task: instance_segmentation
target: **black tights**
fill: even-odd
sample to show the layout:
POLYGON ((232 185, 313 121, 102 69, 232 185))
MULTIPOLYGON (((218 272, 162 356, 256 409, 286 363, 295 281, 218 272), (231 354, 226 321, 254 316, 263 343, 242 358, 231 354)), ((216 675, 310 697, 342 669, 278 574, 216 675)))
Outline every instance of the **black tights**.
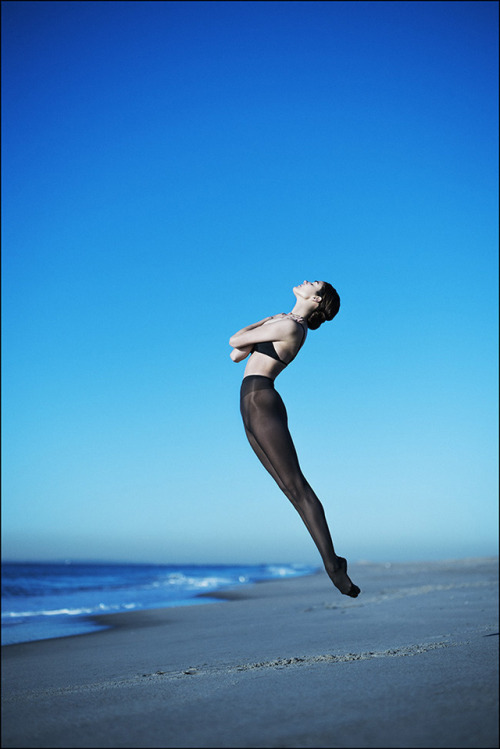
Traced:
POLYGON ((347 564, 345 559, 336 555, 322 504, 305 478, 300 468, 295 448, 288 427, 286 408, 271 379, 260 375, 252 375, 244 377, 241 388, 240 407, 247 437, 258 458, 297 510, 319 550, 326 572, 341 592, 355 598, 360 591, 351 581, 347 575, 347 564))

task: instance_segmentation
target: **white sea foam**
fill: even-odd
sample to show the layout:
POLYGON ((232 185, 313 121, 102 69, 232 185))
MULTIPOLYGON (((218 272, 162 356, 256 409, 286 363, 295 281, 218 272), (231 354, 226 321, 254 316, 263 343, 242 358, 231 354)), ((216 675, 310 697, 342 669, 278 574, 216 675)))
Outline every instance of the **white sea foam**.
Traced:
POLYGON ((63 608, 47 610, 42 609, 33 611, 12 611, 2 612, 1 619, 8 619, 50 616, 79 616, 100 614, 108 612, 117 612, 123 609, 137 608, 139 604, 109 605, 102 604, 92 607, 70 608, 63 608))

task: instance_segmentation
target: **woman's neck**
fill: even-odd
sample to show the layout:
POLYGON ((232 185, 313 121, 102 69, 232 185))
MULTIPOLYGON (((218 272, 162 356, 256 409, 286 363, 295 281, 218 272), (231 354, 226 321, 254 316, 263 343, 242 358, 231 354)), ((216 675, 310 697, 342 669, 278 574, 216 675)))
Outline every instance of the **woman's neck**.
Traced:
POLYGON ((301 315, 294 311, 290 311, 292 312, 286 313, 286 314, 294 319, 299 322, 305 322, 306 320, 303 315, 301 315))
POLYGON ((312 303, 307 300, 297 299, 297 300, 291 312, 292 315, 298 316, 306 320, 314 310, 317 306, 317 303, 312 303))

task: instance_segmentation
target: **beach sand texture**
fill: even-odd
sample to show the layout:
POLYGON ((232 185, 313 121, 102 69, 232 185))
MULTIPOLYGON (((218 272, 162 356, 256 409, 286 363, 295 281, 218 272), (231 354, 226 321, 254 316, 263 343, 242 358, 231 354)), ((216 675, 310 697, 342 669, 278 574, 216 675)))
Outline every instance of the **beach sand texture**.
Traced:
POLYGON ((325 574, 262 583, 220 593, 227 601, 204 605, 132 612, 98 617, 113 628, 91 634, 3 647, 2 747, 472 747, 478 749, 498 746, 498 562, 497 558, 421 563, 351 565, 348 572, 363 592, 356 600, 338 594, 325 574))

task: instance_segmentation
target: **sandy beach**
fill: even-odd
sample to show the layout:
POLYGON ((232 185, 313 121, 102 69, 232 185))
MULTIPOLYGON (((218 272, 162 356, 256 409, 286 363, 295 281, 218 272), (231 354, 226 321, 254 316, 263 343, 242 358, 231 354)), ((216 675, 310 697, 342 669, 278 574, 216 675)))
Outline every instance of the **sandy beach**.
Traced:
POLYGON ((110 628, 96 633, 3 647, 2 747, 468 747, 498 747, 498 562, 497 558, 406 564, 352 564, 348 572, 363 591, 357 600, 339 595, 324 573, 288 580, 267 582, 220 593, 220 603, 132 612, 99 617, 110 628))

